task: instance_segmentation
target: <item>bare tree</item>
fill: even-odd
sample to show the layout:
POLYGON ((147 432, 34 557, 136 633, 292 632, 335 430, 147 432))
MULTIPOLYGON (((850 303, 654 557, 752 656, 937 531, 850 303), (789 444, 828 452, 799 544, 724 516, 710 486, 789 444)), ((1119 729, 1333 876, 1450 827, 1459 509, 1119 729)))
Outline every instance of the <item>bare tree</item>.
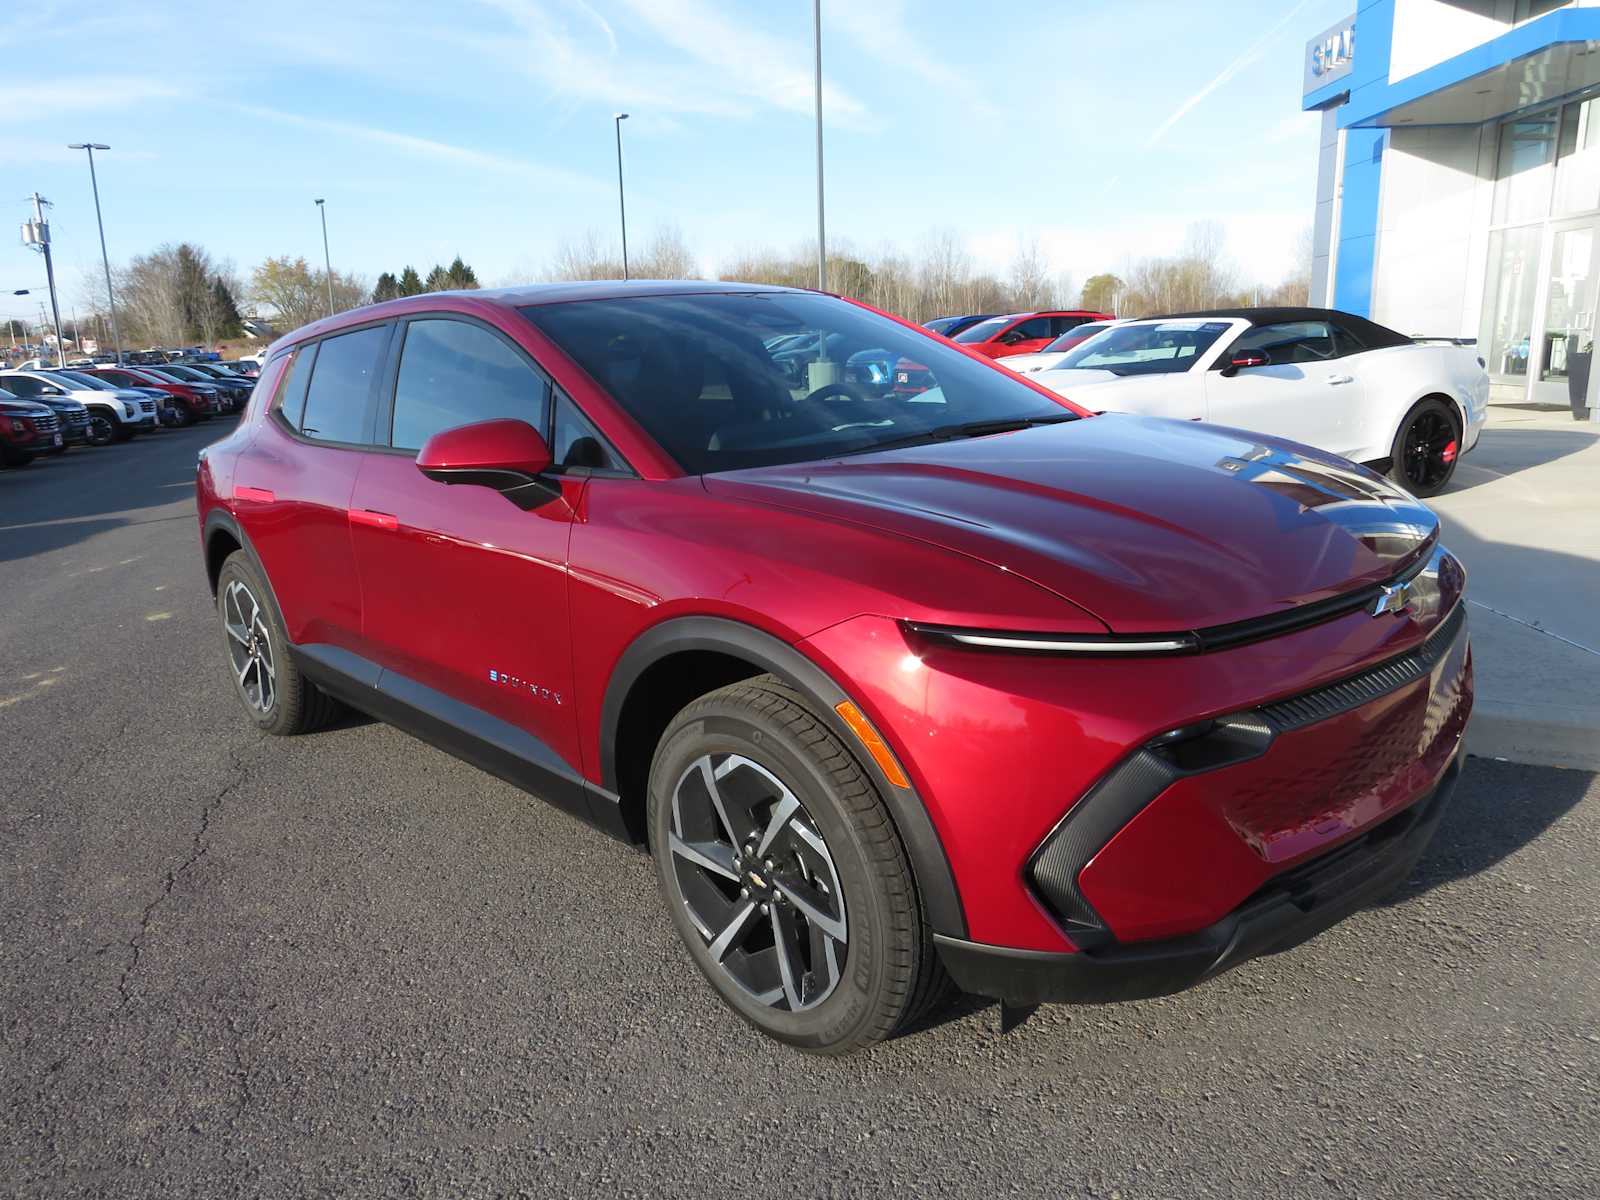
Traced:
POLYGON ((547 272, 549 279, 562 280, 620 279, 623 275, 620 254, 614 252, 597 230, 590 228, 581 236, 562 240, 547 272))
POLYGON ((1009 297, 1019 309, 1047 308, 1055 304, 1054 287, 1049 266, 1036 238, 1019 239, 1018 247, 1009 270, 1009 297))

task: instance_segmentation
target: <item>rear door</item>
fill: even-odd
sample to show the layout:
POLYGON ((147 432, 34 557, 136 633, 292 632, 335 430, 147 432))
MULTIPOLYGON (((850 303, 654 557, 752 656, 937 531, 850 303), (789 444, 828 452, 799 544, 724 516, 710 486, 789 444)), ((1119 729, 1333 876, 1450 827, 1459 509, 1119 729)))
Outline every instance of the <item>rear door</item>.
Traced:
POLYGON ((241 452, 234 474, 234 509, 268 575, 292 644, 331 648, 371 657, 361 635, 361 598, 347 514, 363 458, 370 452, 378 380, 393 327, 388 322, 325 338, 293 350, 271 411, 256 438, 241 452))
POLYGON ((362 583, 365 639, 385 671, 383 688, 416 707, 453 713, 446 719, 481 737, 494 738, 480 713, 527 731, 578 774, 578 753, 567 598, 567 554, 575 508, 584 487, 583 477, 561 479, 562 496, 527 512, 487 486, 437 484, 416 470, 416 453, 432 434, 448 429, 502 417, 524 420, 549 438, 552 388, 544 372, 505 331, 464 315, 437 312, 403 321, 380 415, 379 439, 388 447, 366 461, 350 504, 349 527, 362 583), (470 709, 441 706, 440 696, 470 709))
POLYGON ((1206 374, 1207 417, 1211 422, 1288 439, 1336 454, 1349 453, 1359 424, 1363 385, 1343 357, 1350 347, 1325 320, 1301 320, 1247 328, 1217 359, 1206 374), (1268 357, 1267 365, 1240 369, 1236 374, 1224 373, 1231 359, 1244 351, 1260 351, 1268 357))

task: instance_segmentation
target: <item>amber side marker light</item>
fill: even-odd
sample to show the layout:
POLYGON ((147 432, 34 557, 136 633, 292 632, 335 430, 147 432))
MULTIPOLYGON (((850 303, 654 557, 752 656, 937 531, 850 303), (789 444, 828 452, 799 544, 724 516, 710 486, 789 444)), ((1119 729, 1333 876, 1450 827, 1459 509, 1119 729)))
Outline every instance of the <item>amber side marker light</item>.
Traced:
POLYGON ((910 782, 891 751, 877 732, 852 702, 845 701, 835 706, 835 710, 855 734, 891 783, 898 787, 909 788, 910 782))

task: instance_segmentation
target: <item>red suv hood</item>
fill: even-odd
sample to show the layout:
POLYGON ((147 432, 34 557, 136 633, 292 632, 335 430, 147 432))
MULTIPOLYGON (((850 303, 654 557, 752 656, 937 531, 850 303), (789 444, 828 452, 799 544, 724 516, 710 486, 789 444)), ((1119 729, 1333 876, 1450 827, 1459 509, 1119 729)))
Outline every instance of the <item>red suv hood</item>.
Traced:
POLYGON ((833 460, 718 474, 704 479, 711 493, 795 509, 937 544, 1011 571, 1091 612, 1115 632, 1179 631, 1264 616, 1384 580, 1416 557, 1438 528, 1434 514, 1408 494, 1349 462, 1266 437, 1216 427, 1128 416, 1104 416, 1026 431, 833 460))

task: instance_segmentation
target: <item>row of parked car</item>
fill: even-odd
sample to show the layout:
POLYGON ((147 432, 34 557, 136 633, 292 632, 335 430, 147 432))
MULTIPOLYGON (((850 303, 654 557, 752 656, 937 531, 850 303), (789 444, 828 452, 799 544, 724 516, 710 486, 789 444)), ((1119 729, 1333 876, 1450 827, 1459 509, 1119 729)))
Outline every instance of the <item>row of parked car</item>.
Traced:
POLYGON ((201 421, 244 411, 260 368, 255 362, 188 362, 155 366, 108 363, 64 368, 33 366, 0 370, 0 467, 23 467, 40 455, 59 455, 76 445, 105 446, 163 427, 186 427, 201 421))

